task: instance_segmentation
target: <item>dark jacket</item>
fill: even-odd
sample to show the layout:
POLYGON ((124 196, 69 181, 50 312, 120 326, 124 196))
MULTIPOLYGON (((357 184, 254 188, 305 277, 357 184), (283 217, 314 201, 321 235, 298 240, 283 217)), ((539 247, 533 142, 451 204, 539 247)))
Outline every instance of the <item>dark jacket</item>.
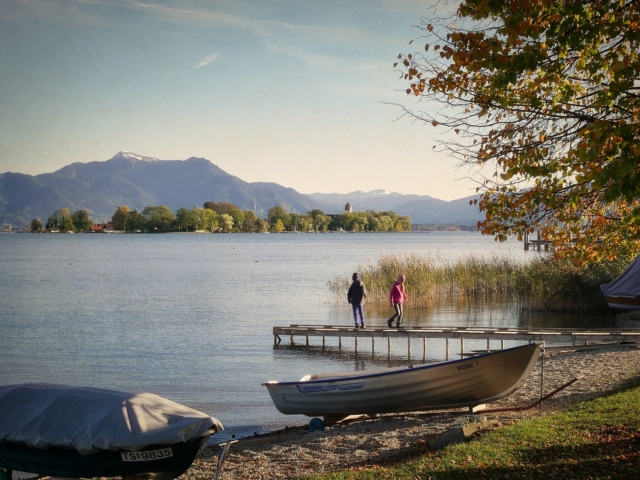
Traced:
POLYGON ((349 303, 353 305, 364 305, 366 296, 367 296, 365 286, 361 280, 355 280, 351 285, 348 291, 347 298, 349 303))

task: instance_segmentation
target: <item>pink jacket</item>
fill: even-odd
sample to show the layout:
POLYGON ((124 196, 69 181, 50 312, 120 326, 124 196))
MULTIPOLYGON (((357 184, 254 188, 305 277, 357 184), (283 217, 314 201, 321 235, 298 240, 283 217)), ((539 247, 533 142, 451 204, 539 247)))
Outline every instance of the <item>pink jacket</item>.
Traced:
POLYGON ((390 302, 395 303, 401 303, 408 298, 400 284, 396 281, 394 283, 390 292, 390 302))

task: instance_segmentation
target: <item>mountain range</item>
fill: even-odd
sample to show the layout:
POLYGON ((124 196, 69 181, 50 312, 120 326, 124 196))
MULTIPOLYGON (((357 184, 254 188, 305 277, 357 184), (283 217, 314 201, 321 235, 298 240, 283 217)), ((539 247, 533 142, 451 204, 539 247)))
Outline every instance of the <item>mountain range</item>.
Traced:
POLYGON ((193 157, 186 160, 160 160, 122 151, 109 160, 70 164, 52 173, 33 175, 9 172, 0 174, 0 225, 11 224, 15 226, 28 225, 33 218, 39 218, 44 222, 52 213, 61 208, 67 208, 71 211, 87 209, 95 222, 107 221, 121 204, 140 210, 151 205, 165 205, 173 211, 202 205, 207 201, 221 201, 234 203, 244 210, 253 210, 263 218, 271 207, 279 205, 291 212, 303 213, 318 207, 326 213, 342 213, 348 201, 355 211, 372 210, 392 210, 401 215, 409 215, 414 223, 474 225, 482 217, 476 206, 469 206, 469 197, 448 202, 427 196, 403 194, 378 190, 369 192, 357 191, 347 194, 301 194, 294 189, 268 182, 246 182, 224 171, 206 159, 193 157))

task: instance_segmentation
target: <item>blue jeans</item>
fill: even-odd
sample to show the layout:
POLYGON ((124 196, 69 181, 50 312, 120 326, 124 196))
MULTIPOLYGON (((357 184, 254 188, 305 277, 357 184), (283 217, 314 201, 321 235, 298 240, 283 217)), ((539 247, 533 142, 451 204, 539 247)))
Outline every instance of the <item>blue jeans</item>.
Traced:
POLYGON ((356 326, 358 325, 358 314, 359 312, 360 322, 361 326, 364 326, 363 309, 362 305, 352 305, 352 307, 354 319, 356 326))

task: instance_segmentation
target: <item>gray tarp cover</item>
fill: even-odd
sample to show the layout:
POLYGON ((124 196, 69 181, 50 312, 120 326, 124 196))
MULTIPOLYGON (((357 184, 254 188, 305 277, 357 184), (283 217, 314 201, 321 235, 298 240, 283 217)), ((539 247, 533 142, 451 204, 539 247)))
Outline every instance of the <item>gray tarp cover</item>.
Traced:
POLYGON ((613 281, 607 284, 602 284, 600 287, 604 295, 611 296, 623 296, 640 297, 640 254, 622 274, 622 275, 613 281))
POLYGON ((120 448, 135 451, 152 444, 172 444, 199 437, 213 427, 216 431, 224 430, 219 421, 201 412, 149 393, 134 394, 93 388, 43 384, 24 384, 22 385, 0 386, 0 442, 16 442, 43 449, 49 447, 72 447, 84 454, 92 453, 97 449, 116 450, 120 448))

